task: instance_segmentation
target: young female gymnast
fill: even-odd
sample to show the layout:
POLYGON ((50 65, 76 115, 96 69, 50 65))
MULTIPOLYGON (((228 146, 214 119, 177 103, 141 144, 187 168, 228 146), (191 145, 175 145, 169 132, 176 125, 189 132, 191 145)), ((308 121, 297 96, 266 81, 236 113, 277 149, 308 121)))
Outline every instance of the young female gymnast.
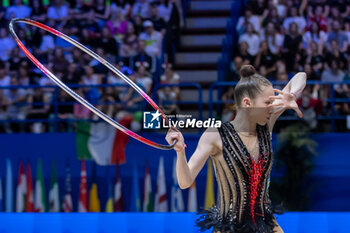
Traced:
POLYGON ((176 139, 178 141, 174 148, 177 153, 177 160, 176 169, 179 186, 183 189, 190 187, 210 155, 213 162, 219 193, 219 202, 204 213, 197 221, 197 225, 203 230, 213 228, 213 232, 220 233, 262 233, 283 232, 273 214, 273 210, 268 192, 270 174, 273 162, 271 142, 271 135, 273 127, 278 117, 287 109, 293 109, 302 118, 302 114, 295 100, 305 87, 306 83, 306 73, 298 72, 282 90, 273 89, 272 85, 266 78, 256 74, 254 67, 250 65, 245 65, 240 69, 241 78, 235 88, 234 96, 237 109, 237 115, 233 121, 222 123, 220 128, 208 128, 201 136, 196 150, 187 163, 183 134, 173 128, 169 130, 165 139, 170 144, 176 139), (275 96, 276 91, 279 95, 275 96))

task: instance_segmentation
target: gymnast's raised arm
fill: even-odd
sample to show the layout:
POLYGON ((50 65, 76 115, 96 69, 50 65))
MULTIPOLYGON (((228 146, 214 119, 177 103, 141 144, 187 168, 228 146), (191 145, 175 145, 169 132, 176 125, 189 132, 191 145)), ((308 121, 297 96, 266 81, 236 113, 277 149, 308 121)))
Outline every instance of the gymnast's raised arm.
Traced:
POLYGON ((198 145, 195 151, 188 162, 187 161, 185 151, 185 147, 183 135, 180 132, 170 128, 167 134, 166 139, 169 144, 172 144, 174 139, 178 139, 174 149, 177 153, 176 172, 179 185, 181 189, 185 189, 191 186, 195 179, 198 174, 203 167, 206 161, 210 155, 214 155, 218 152, 218 148, 216 144, 218 137, 220 140, 219 134, 216 129, 208 128, 202 135, 198 143, 198 145))
POLYGON ((269 123, 269 127, 271 132, 276 121, 283 112, 287 109, 292 109, 297 113, 299 117, 303 117, 302 113, 298 107, 296 100, 303 90, 305 88, 306 84, 307 77, 305 72, 298 72, 298 73, 293 76, 293 77, 283 89, 281 92, 281 90, 273 89, 280 95, 276 96, 270 98, 273 100, 273 103, 268 106, 273 107, 273 113, 271 116, 269 123))

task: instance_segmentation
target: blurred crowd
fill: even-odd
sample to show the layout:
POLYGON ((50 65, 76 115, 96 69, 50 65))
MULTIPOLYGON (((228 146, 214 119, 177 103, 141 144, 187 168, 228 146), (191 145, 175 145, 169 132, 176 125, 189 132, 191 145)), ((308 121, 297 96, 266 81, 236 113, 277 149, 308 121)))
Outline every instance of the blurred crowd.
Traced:
MULTIPOLYGON (((306 72, 309 80, 318 80, 326 82, 342 82, 350 79, 350 1, 345 0, 248 0, 244 13, 239 19, 236 28, 238 36, 238 43, 227 80, 232 81, 232 76, 235 81, 239 81, 239 68, 245 64, 253 64, 259 73, 273 81, 287 82, 297 72, 301 71, 306 72)), ((330 114, 330 107, 326 99, 330 97, 330 88, 326 85, 308 85, 298 102, 310 124, 313 128, 317 126, 316 116, 322 114, 330 114)), ((349 84, 335 85, 335 98, 350 98, 349 84)), ((335 106, 336 114, 345 115, 350 114, 349 103, 337 103, 335 106)), ((232 90, 228 90, 223 97, 233 94, 232 90)), ((233 106, 228 104, 227 109, 233 106)))
MULTIPOLYGON (((34 66, 16 44, 9 32, 8 26, 11 18, 32 18, 60 31, 84 45, 109 62, 133 81, 144 91, 151 96, 155 83, 179 83, 179 76, 171 69, 174 62, 174 53, 179 42, 180 28, 183 24, 181 0, 77 0, 73 1, 55 0, 50 1, 46 0, 15 0, 8 6, 0 6, 0 87, 9 86, 22 86, 16 89, 0 89, 0 132, 41 132, 50 131, 50 123, 21 123, 25 118, 29 120, 59 118, 59 131, 66 131, 71 128, 65 119, 94 119, 90 111, 78 104, 66 93, 46 86, 54 85, 50 79, 44 76, 42 72, 34 66), (37 85, 41 88, 25 88, 29 85, 37 85)), ((66 84, 96 85, 101 84, 126 84, 125 81, 110 71, 98 61, 79 49, 64 40, 36 27, 20 23, 15 25, 15 31, 22 42, 37 59, 54 74, 66 84)), ((72 89, 110 116, 118 120, 118 113, 123 116, 119 110, 126 110, 130 112, 140 111, 145 108, 144 100, 135 90, 128 86, 119 86, 99 88, 89 86, 72 89)), ((172 113, 178 109, 173 103, 179 98, 179 89, 171 87, 158 90, 160 103, 167 113, 172 113)))

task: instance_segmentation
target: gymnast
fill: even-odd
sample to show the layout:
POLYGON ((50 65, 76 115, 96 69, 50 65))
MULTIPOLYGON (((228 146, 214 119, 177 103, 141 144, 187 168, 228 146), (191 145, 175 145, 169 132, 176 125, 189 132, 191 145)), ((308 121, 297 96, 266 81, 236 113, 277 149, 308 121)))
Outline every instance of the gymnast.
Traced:
POLYGON ((234 120, 222 123, 219 128, 207 128, 200 138, 196 149, 188 162, 186 158, 184 138, 180 132, 173 128, 169 129, 166 139, 169 144, 177 140, 174 150, 177 154, 176 172, 179 185, 182 189, 190 187, 210 155, 213 162, 219 193, 219 200, 211 209, 202 211, 202 215, 196 222, 202 231, 212 228, 215 233, 233 232, 238 233, 283 233, 273 214, 274 210, 270 201, 268 191, 270 174, 273 162, 273 157, 271 143, 271 134, 277 118, 287 109, 293 109, 299 117, 303 117, 295 100, 302 91, 306 84, 306 74, 302 72, 297 73, 282 90, 274 89, 268 79, 257 74, 254 67, 250 65, 244 65, 240 71, 240 79, 235 88, 234 97, 237 108, 237 114, 234 120), (275 91, 279 95, 274 95, 275 91))

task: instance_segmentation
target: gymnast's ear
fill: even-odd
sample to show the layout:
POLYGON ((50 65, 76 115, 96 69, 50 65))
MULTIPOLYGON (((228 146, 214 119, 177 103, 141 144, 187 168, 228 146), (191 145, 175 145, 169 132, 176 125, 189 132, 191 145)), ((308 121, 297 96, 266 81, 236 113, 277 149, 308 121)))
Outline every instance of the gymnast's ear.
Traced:
POLYGON ((247 108, 252 106, 251 99, 248 97, 244 97, 242 100, 241 106, 244 108, 247 108))

